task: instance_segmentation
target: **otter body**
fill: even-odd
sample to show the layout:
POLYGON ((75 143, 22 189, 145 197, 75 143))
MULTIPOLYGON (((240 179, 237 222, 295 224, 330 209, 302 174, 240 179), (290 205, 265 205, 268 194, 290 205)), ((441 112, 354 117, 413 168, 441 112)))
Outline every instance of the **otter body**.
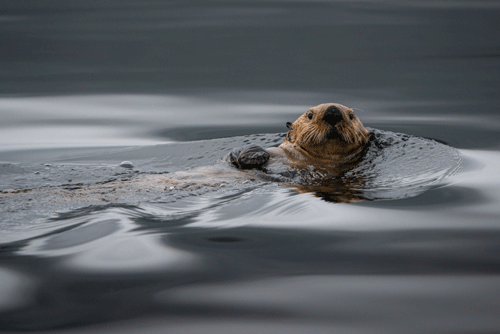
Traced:
POLYGON ((427 139, 373 129, 368 131, 350 109, 342 105, 330 103, 311 108, 292 123, 287 123, 288 131, 280 146, 264 148, 257 146, 234 149, 216 164, 171 173, 157 174, 143 173, 126 180, 112 180, 69 189, 63 185, 30 189, 8 189, 0 192, 0 200, 6 212, 17 212, 21 202, 30 208, 36 202, 36 213, 62 209, 62 202, 73 207, 103 203, 132 203, 151 200, 174 200, 187 196, 199 195, 212 191, 224 191, 245 187, 249 184, 262 184, 271 181, 299 192, 312 193, 326 200, 336 202, 351 202, 369 199, 387 199, 404 198, 418 194, 425 190, 425 185, 433 185, 459 169, 461 158, 457 151, 450 147, 427 139))
POLYGON ((284 141, 278 147, 264 148, 257 146, 252 146, 241 149, 237 147, 218 163, 212 166, 200 167, 186 171, 157 175, 140 175, 128 181, 115 181, 99 184, 84 186, 74 191, 56 188, 52 189, 11 190, 0 193, 0 198, 11 197, 15 194, 36 198, 37 202, 58 202, 65 201, 87 203, 94 203, 100 200, 106 202, 120 202, 132 194, 144 190, 150 193, 175 192, 182 190, 191 191, 217 189, 236 183, 243 183, 257 181, 275 181, 292 186, 299 191, 321 191, 334 189, 342 194, 340 201, 352 200, 344 183, 339 181, 344 173, 356 167, 357 162, 361 160, 363 151, 368 143, 370 133, 364 127, 351 109, 339 104, 330 103, 319 105, 310 109, 292 123, 287 123, 288 131, 284 141))
POLYGON ((287 123, 288 132, 283 143, 277 147, 265 149, 255 145, 244 149, 237 148, 230 153, 227 158, 236 167, 242 169, 250 169, 257 168, 267 172, 275 172, 281 170, 286 173, 291 170, 308 168, 314 166, 321 168, 331 168, 338 165, 355 161, 368 143, 370 132, 366 130, 361 122, 351 109, 340 104, 328 103, 311 108, 292 123, 287 123))

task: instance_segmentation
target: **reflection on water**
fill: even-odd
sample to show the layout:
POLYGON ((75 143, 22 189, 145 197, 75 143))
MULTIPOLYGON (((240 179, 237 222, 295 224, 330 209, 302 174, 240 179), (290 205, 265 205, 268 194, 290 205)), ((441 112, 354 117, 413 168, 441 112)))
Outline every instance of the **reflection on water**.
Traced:
MULTIPOLYGON (((267 189, 261 188, 229 195, 189 197, 170 204, 118 205, 84 208, 62 214, 51 220, 58 223, 53 231, 3 245, 3 259, 2 284, 7 290, 1 296, 3 330, 54 329, 111 322, 110 331, 131 331, 150 326, 158 330, 181 328, 199 330, 198 324, 226 332, 232 322, 255 329, 267 322, 285 328, 292 320, 302 329, 319 330, 323 328, 347 327, 356 332, 394 332, 427 318, 426 325, 417 326, 420 330, 458 329, 465 324, 476 330, 497 330, 499 288, 497 276, 500 270, 500 234, 496 217, 490 217, 486 208, 473 225, 463 217, 467 210, 462 203, 474 200, 474 194, 452 186, 445 188, 457 201, 448 202, 448 211, 442 212, 440 203, 431 207, 427 203, 443 194, 440 189, 422 194, 425 200, 397 208, 342 204, 333 205, 306 194, 296 194, 282 188, 267 189), (125 327, 118 321, 136 319, 125 327), (143 322, 145 317, 155 317, 155 321, 143 322)), ((498 192, 489 206, 498 210, 498 192)), ((481 177, 477 171, 468 177, 481 177)), ((495 169, 500 163, 497 155, 495 169)))
POLYGON ((334 92, 280 91, 218 91, 196 92, 184 95, 141 95, 131 94, 49 97, 0 97, 0 140, 1 146, 0 161, 10 161, 3 151, 17 149, 139 145, 159 144, 168 141, 199 140, 262 133, 286 132, 285 122, 294 120, 309 108, 321 102, 341 101, 355 110, 366 126, 425 137, 435 138, 439 133, 439 139, 454 147, 463 148, 499 148, 498 136, 500 123, 496 116, 497 106, 496 101, 426 100, 399 102, 380 98, 389 95, 400 94, 395 88, 386 88, 375 92, 365 89, 348 91, 339 89, 334 92))
MULTIPOLYGON (((23 221, 2 222, 0 305, 0 331, 47 330, 53 332, 84 333, 98 331, 124 333, 148 330, 152 332, 220 332, 249 331, 328 332, 336 329, 359 333, 379 333, 459 331, 467 327, 472 332, 497 332, 500 292, 500 232, 498 224, 500 155, 496 151, 460 150, 465 162, 462 172, 454 174, 417 196, 401 200, 369 201, 352 204, 331 204, 309 193, 300 194, 274 184, 248 185, 187 196, 156 200, 140 195, 136 204, 96 204, 65 211, 52 218, 43 215, 37 219, 26 215, 37 205, 20 201, 2 216, 25 217, 23 221)), ((114 165, 100 166, 101 161, 120 161, 128 155, 141 170, 170 168, 173 159, 182 169, 213 162, 212 150, 225 154, 229 146, 258 141, 271 146, 282 140, 282 134, 241 137, 122 150, 99 150, 89 157, 89 149, 68 151, 46 150, 47 156, 59 156, 60 162, 41 166, 40 174, 34 174, 30 163, 5 165, 3 177, 14 185, 17 177, 33 175, 35 181, 23 181, 35 185, 39 176, 51 176, 48 189, 61 187, 70 172, 92 184, 112 176, 125 183, 136 173, 114 165)), ((382 166, 386 159, 395 170, 381 168, 395 180, 405 156, 402 149, 400 163, 394 163, 395 154, 384 157, 376 166, 382 166)), ((432 156, 430 148, 447 148, 434 143, 426 148, 432 156)), ((455 150, 436 150, 440 157, 455 150)), ((432 163, 441 161, 435 156, 432 163)))

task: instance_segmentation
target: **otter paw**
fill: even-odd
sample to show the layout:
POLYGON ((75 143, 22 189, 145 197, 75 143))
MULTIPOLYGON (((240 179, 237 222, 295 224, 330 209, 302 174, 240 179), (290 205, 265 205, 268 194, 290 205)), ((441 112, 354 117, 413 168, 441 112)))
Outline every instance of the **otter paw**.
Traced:
POLYGON ((270 156, 268 152, 264 148, 255 145, 243 148, 235 148, 229 155, 229 159, 232 164, 236 167, 242 169, 251 169, 255 168, 259 169, 269 160, 270 156))

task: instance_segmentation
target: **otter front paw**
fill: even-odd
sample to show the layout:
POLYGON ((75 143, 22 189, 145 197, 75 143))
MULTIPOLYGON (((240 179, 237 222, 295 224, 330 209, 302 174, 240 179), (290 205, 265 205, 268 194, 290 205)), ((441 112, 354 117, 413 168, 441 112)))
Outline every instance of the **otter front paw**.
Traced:
POLYGON ((233 149, 233 151, 229 153, 229 161, 236 167, 242 169, 251 169, 255 168, 259 169, 269 160, 270 156, 268 152, 263 148, 259 146, 254 145, 249 147, 241 148, 237 148, 233 149))

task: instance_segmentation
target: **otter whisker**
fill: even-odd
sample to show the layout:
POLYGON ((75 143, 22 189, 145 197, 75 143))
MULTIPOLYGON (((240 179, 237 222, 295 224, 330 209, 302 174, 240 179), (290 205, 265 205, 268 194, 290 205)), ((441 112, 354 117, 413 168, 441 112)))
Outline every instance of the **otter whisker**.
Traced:
POLYGON ((318 137, 318 135, 322 132, 316 127, 311 127, 310 131, 309 136, 308 136, 313 143, 318 144, 321 142, 318 137))
POLYGON ((316 144, 320 144, 323 140, 324 135, 323 132, 319 132, 315 134, 314 139, 316 144))
POLYGON ((352 143, 352 131, 350 127, 346 127, 342 124, 338 124, 337 127, 339 133, 340 133, 343 140, 348 143, 352 143))
POLYGON ((331 104, 324 104, 311 109, 293 123, 293 132, 290 132, 290 138, 286 138, 286 142, 294 145, 290 147, 291 151, 298 149, 297 146, 312 156, 335 155, 340 155, 344 152, 351 151, 351 148, 358 145, 365 145, 368 141, 368 132, 357 118, 350 119, 353 111, 352 109, 336 104, 334 109, 331 104))
POLYGON ((347 142, 349 143, 353 143, 355 139, 356 134, 351 127, 348 127, 348 132, 347 130, 348 138, 347 142))
POLYGON ((358 134, 356 134, 354 140, 354 142, 359 143, 361 143, 362 139, 360 135, 358 134))
POLYGON ((360 144, 368 142, 368 136, 366 134, 362 133, 360 133, 360 137, 362 137, 361 139, 363 140, 359 141, 360 144))
POLYGON ((311 137, 312 137, 314 132, 314 128, 311 126, 309 126, 304 135, 303 138, 302 142, 307 142, 311 141, 311 137))
POLYGON ((304 142, 306 143, 311 141, 315 133, 315 129, 312 125, 310 126, 309 126, 303 134, 302 134, 300 142, 301 146, 304 142))

